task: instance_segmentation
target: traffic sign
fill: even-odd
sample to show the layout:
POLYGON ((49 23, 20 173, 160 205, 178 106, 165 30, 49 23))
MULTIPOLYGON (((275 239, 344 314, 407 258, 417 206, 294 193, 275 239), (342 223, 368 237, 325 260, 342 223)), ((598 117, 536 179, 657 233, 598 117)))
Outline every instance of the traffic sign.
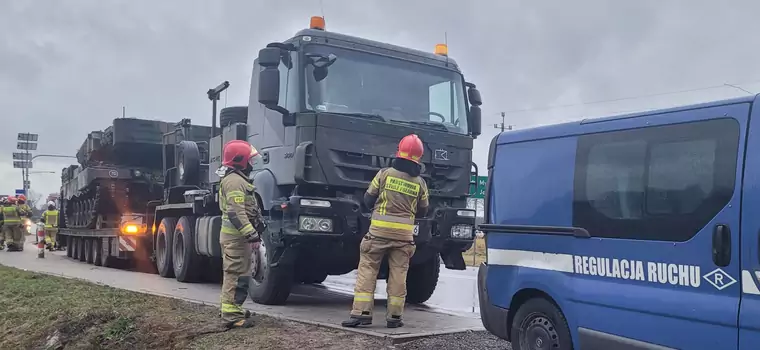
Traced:
POLYGON ((14 168, 29 169, 33 168, 33 165, 31 161, 13 161, 13 166, 14 168))
MULTIPOLYGON (((485 198, 485 193, 486 185, 488 178, 487 176, 478 176, 476 183, 478 185, 470 185, 469 196, 470 198, 483 199, 485 198), (477 187, 477 192, 476 190, 477 187)), ((470 181, 471 182, 475 181, 475 176, 471 176, 470 181)))
POLYGON ((17 149, 21 150, 25 150, 32 151, 37 150, 37 143, 25 142, 17 142, 17 149))
POLYGON ((17 138, 18 141, 37 142, 38 140, 38 134, 26 133, 18 133, 17 138))
POLYGON ((32 156, 30 153, 18 152, 13 152, 12 155, 13 160, 31 161, 32 156))
POLYGON ((16 196, 21 195, 25 195, 25 191, 22 189, 16 189, 15 192, 16 196))

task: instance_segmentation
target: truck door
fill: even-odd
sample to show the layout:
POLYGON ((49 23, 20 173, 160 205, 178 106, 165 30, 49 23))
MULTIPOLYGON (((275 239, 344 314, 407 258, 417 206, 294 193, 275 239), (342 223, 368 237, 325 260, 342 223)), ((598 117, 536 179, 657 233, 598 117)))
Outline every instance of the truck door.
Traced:
MULTIPOLYGON (((760 246, 760 121, 760 110, 754 107, 750 121, 750 129, 747 141, 742 204, 741 273, 741 283, 742 291, 739 321, 739 350, 752 350, 760 348, 760 254, 758 250, 760 246)), ((757 98, 754 106, 758 106, 757 98)))
MULTIPOLYGON (((577 315, 580 348, 622 349, 627 348, 738 349, 737 324, 740 296, 740 215, 744 141, 750 108, 750 102, 689 109, 587 124, 588 134, 579 137, 576 164, 573 216, 574 226, 588 229, 592 239, 574 241, 574 311, 577 315)), ((756 218, 755 237, 760 226, 760 205, 753 214, 756 218)), ((755 173, 760 176, 760 158, 755 173)), ((760 311, 755 318, 760 323, 760 311)))

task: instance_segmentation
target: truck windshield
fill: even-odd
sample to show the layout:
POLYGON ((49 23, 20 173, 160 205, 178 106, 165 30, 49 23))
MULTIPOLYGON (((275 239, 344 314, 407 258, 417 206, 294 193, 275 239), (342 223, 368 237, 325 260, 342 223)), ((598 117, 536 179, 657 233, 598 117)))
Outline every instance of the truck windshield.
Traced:
POLYGON ((305 65, 307 86, 306 105, 311 111, 341 113, 359 116, 364 115, 380 116, 384 120, 390 123, 416 124, 422 127, 464 134, 468 133, 468 127, 462 74, 447 69, 374 54, 320 45, 310 45, 305 48, 305 65), (314 67, 310 62, 321 59, 326 62, 328 57, 335 59, 325 70, 314 67))

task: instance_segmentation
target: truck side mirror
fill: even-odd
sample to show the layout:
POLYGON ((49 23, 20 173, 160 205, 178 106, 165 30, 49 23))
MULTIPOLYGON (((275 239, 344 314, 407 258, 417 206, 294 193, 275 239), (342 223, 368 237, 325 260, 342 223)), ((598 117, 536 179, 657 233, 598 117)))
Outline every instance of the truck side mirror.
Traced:
POLYGON ((482 121, 481 116, 481 110, 479 106, 472 105, 470 108, 469 124, 469 128, 471 133, 473 137, 478 137, 481 133, 481 125, 482 121))
POLYGON ((262 68, 259 74, 258 89, 258 101, 269 109, 278 110, 280 86, 280 76, 278 68, 280 63, 281 49, 272 47, 268 47, 259 51, 259 55, 257 61, 259 66, 262 68))
POLYGON ((479 91, 474 84, 470 83, 465 83, 468 88, 467 94, 469 102, 470 102, 469 129, 474 138, 480 135, 482 130, 482 119, 480 106, 482 105, 482 100, 481 95, 479 91))

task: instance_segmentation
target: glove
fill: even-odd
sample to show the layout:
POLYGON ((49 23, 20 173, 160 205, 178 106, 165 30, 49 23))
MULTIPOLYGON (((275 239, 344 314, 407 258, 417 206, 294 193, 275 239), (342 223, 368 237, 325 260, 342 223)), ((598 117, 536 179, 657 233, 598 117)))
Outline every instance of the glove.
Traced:
POLYGON ((259 221, 261 222, 255 227, 256 232, 259 234, 264 234, 262 233, 266 230, 267 226, 263 221, 259 221))
POLYGON ((257 233, 253 233, 255 234, 249 234, 245 236, 246 240, 250 243, 254 243, 261 242, 261 238, 259 234, 257 233))

